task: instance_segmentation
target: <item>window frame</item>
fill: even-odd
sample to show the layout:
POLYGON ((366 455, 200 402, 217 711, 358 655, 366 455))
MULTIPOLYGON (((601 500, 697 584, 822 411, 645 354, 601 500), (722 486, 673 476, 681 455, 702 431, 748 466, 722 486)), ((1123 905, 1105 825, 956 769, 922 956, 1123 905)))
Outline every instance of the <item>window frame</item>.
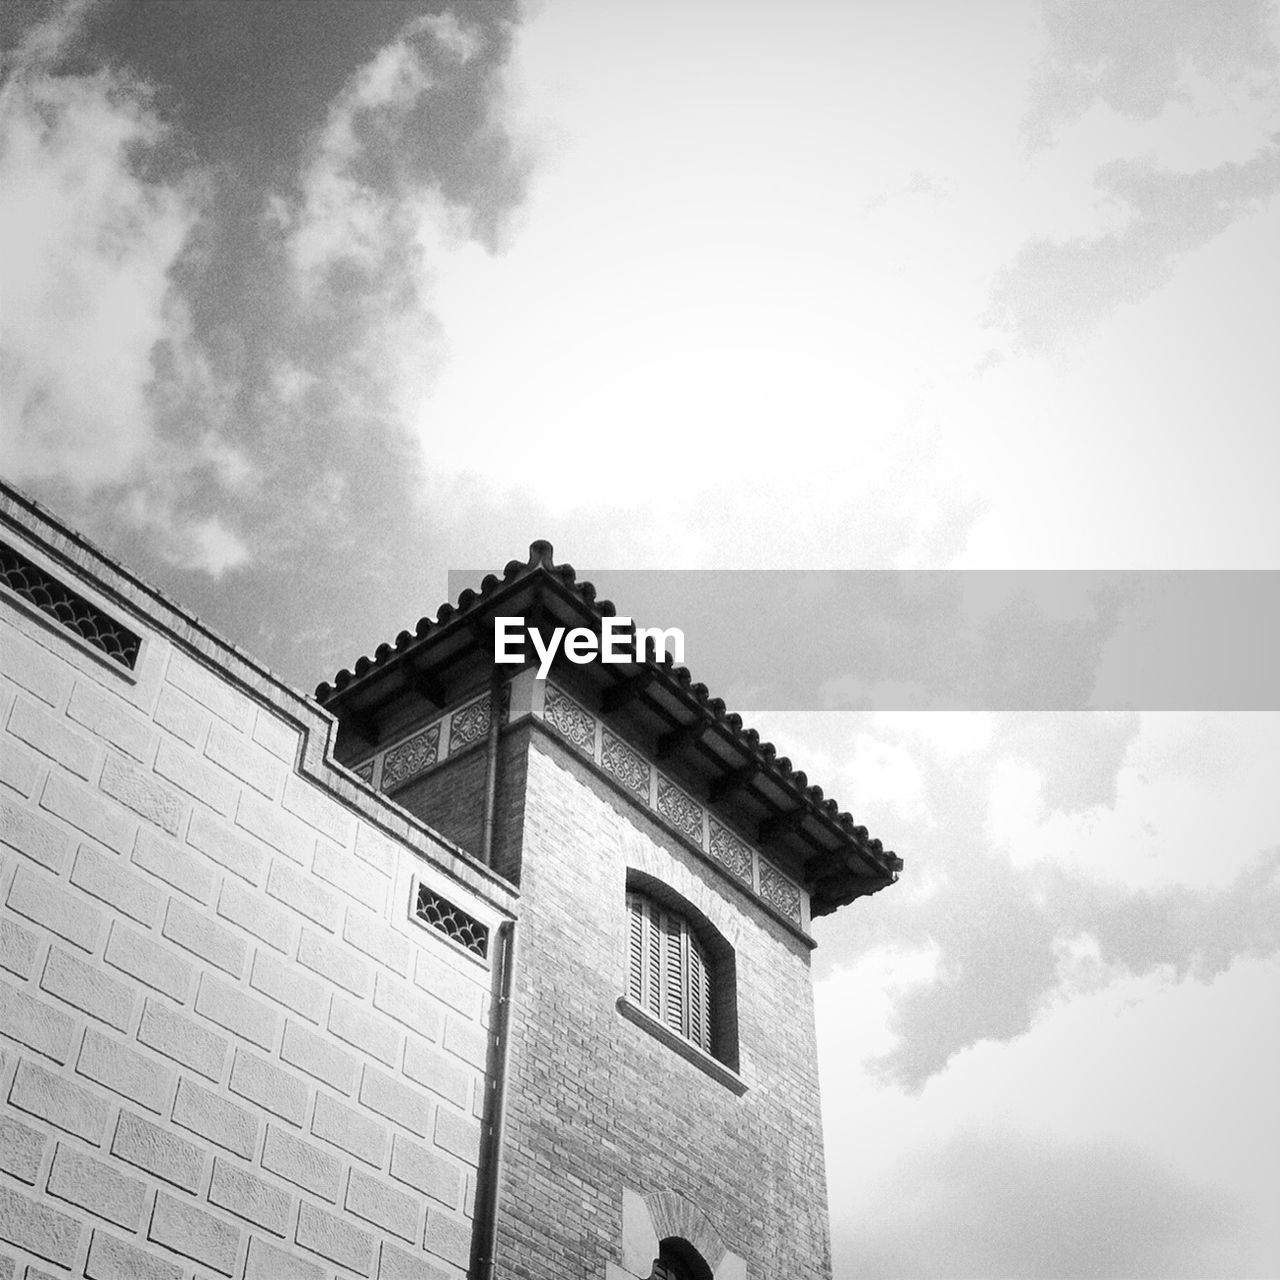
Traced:
POLYGON ((625 925, 623 992, 616 1002, 620 1014, 738 1095, 745 1093, 748 1087, 738 1073, 736 962, 733 947, 697 909, 661 882, 643 872, 628 872, 623 910, 625 925), (675 937, 676 943, 662 942, 655 951, 660 975, 668 978, 656 1003, 651 999, 652 974, 645 975, 645 961, 655 959, 652 950, 646 955, 646 927, 655 928, 655 922, 665 922, 672 931, 660 934, 663 940, 675 937), (691 1021, 689 993, 692 985, 701 1002, 702 1033, 695 1038, 687 1034, 691 1021), (679 960, 681 1009, 677 1015, 669 998, 671 986, 668 962, 679 960), (699 992, 687 966, 690 955, 698 958, 702 967, 702 986, 699 992), (633 902, 647 903, 638 936, 633 902), (637 959, 640 970, 637 995, 637 959))
POLYGON ((629 889, 626 894, 628 917, 628 968, 627 997, 635 1004, 674 1033, 683 1037, 705 1052, 713 1055, 714 1023, 711 998, 712 967, 705 948, 686 916, 637 889, 629 889))

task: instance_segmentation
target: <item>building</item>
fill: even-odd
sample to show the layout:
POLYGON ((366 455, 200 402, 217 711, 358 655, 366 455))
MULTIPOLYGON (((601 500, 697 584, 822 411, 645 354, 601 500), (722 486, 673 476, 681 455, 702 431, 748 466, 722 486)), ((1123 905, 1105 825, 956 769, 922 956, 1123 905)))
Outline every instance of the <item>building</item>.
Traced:
POLYGON ((0 492, 0 858, 0 1276, 87 1275, 91 1280, 375 1277, 379 1280, 584 1277, 743 1280, 830 1275, 809 963, 811 919, 891 884, 902 864, 671 661, 560 663, 541 681, 534 667, 494 662, 493 619, 598 630, 614 611, 543 545, 306 698, 12 490, 0 492))

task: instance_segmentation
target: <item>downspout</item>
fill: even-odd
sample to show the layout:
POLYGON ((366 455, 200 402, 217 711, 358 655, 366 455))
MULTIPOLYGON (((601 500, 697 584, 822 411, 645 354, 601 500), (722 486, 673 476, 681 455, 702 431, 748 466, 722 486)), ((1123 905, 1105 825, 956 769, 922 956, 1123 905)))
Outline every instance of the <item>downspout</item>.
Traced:
POLYGON ((493 839, 495 820, 497 776, 501 722, 501 694, 502 680, 496 664, 491 675, 487 750, 486 785, 484 800, 481 859, 486 866, 493 867, 493 839))
POLYGON ((509 1069, 511 995, 516 956, 515 921, 506 921, 499 925, 490 1037, 486 1075, 487 1092, 475 1205, 475 1231, 469 1280, 493 1280, 496 1265, 499 1193, 501 1180, 507 1081, 509 1069))

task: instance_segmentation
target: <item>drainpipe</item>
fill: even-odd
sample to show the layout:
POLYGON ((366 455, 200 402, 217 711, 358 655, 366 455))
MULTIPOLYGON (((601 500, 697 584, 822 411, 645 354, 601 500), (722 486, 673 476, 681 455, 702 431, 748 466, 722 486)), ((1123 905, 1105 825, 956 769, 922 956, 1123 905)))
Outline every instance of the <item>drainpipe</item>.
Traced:
POLYGON ((486 786, 484 801, 481 858, 485 865, 493 867, 493 839, 495 820, 496 794, 501 713, 501 678, 496 663, 491 676, 487 751, 486 786))
POLYGON ((496 1263, 499 1195, 501 1179, 507 1081, 509 1070, 511 997, 516 954, 515 921, 506 921, 499 925, 495 963, 493 1004, 486 1076, 486 1114, 482 1137, 476 1197, 474 1237, 470 1280, 494 1280, 496 1263))

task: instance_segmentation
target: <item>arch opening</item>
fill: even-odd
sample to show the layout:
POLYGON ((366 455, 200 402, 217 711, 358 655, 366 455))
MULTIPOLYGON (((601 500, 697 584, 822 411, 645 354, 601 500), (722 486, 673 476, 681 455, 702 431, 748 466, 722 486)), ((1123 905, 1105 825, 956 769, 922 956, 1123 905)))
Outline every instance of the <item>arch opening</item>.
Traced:
POLYGON ((714 1280, 714 1275, 709 1265, 698 1250, 688 1241, 680 1237, 668 1237, 659 1242, 659 1254, 655 1260, 649 1280, 714 1280))

